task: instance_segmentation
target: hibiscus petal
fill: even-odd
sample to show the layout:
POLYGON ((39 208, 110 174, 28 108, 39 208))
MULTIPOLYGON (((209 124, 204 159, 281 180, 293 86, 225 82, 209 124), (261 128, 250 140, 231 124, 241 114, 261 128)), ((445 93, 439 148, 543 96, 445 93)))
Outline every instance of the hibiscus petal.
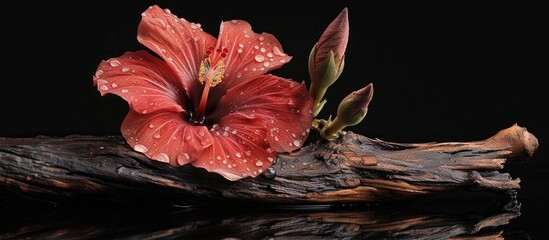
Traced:
POLYGON ((248 176, 255 177, 261 174, 266 169, 273 164, 277 154, 269 147, 269 143, 265 141, 266 133, 265 129, 262 123, 259 119, 251 118, 242 114, 233 114, 222 119, 210 129, 210 133, 213 137, 213 144, 208 148, 204 150, 201 157, 192 163, 194 166, 204 168, 211 172, 216 172, 232 182, 248 176))
POLYGON ((228 89, 244 80, 246 80, 278 68, 290 61, 292 57, 284 53, 281 45, 277 39, 272 35, 267 33, 258 34, 252 31, 250 24, 243 20, 233 20, 231 21, 222 22, 218 39, 219 47, 228 49, 227 57, 224 61, 226 66, 225 73, 226 80, 220 86, 225 89, 228 89))
POLYGON ((161 111, 150 114, 140 114, 130 110, 121 127, 121 131, 130 146, 132 146, 136 151, 144 153, 149 158, 160 161, 169 163, 174 166, 178 166, 186 164, 193 161, 201 156, 203 150, 213 144, 212 135, 208 133, 207 127, 191 124, 184 119, 181 113, 166 111, 161 111))
MULTIPOLYGON (((168 9, 162 9, 155 5, 148 8, 142 15, 142 20, 138 28, 138 41, 146 46, 162 57, 176 72, 188 92, 193 93, 190 89, 199 86, 198 73, 201 61, 205 58, 205 53, 207 49, 215 44, 216 39, 207 33, 203 32, 200 24, 195 23, 191 23, 184 19, 172 14, 168 9)), ((192 99, 200 99, 199 91, 197 96, 191 96, 192 99)))
POLYGON ((110 93, 118 95, 127 101, 132 109, 140 113, 150 113, 163 109, 178 112, 184 112, 188 100, 185 92, 180 83, 176 81, 177 77, 173 71, 161 60, 144 51, 128 52, 118 58, 113 58, 101 62, 93 78, 94 83, 102 95, 110 93))
POLYGON ((313 99, 308 92, 304 84, 300 84, 294 81, 282 78, 272 75, 262 75, 251 80, 233 87, 221 99, 217 107, 209 117, 205 120, 214 122, 219 119, 224 119, 233 114, 245 114, 249 117, 259 119, 265 125, 267 133, 267 139, 272 149, 278 152, 290 152, 301 147, 308 136, 313 119, 312 110, 313 99))

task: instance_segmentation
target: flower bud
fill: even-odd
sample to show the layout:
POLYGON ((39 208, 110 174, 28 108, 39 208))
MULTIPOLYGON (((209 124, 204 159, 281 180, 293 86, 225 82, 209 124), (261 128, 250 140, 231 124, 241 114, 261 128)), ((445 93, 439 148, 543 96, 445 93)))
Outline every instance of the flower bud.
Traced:
POLYGON ((344 98, 340 103, 338 109, 336 118, 328 124, 326 126, 322 131, 322 136, 327 139, 333 139, 338 137, 338 132, 344 128, 348 126, 352 126, 357 124, 361 122, 366 115, 368 110, 368 106, 373 96, 373 84, 371 83, 363 88, 353 92, 344 98))
POLYGON ((349 33, 349 25, 347 8, 344 8, 342 12, 333 20, 323 33, 320 38, 311 51, 309 58, 309 72, 311 79, 311 84, 310 93, 315 101, 314 105, 314 112, 318 114, 318 113, 322 107, 320 104, 328 87, 332 85, 339 77, 343 71, 345 50, 347 46, 349 33))

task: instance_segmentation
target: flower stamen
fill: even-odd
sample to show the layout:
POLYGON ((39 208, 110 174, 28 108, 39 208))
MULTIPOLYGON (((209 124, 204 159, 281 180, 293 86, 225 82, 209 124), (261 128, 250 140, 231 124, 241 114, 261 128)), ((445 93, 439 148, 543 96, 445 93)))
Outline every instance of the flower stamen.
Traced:
POLYGON ((198 79, 201 84, 205 85, 203 91, 201 99, 199 104, 192 119, 194 123, 202 124, 205 118, 205 110, 210 88, 214 87, 222 82, 223 77, 225 69, 225 65, 223 61, 227 56, 228 49, 224 48, 219 48, 215 49, 211 47, 205 52, 208 56, 202 61, 200 66, 198 75, 198 79))

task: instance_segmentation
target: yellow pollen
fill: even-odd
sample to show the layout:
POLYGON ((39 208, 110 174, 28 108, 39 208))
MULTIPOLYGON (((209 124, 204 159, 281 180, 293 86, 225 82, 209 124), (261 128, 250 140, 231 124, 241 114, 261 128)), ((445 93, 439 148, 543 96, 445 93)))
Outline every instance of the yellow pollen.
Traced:
POLYGON ((222 82, 223 75, 225 70, 225 65, 222 60, 218 60, 212 67, 211 59, 208 57, 203 60, 200 66, 199 72, 198 75, 198 79, 201 83, 202 84, 207 83, 211 87, 213 87, 222 82))

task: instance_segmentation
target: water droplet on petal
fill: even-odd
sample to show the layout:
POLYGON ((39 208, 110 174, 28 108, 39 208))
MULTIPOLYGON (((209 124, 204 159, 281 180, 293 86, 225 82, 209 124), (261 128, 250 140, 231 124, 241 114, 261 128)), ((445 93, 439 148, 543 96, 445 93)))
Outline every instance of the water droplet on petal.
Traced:
POLYGON ((95 74, 95 77, 99 78, 99 77, 105 72, 101 70, 97 70, 95 74))
POLYGON ((270 66, 270 62, 264 62, 263 66, 265 67, 269 67, 270 66))
POLYGON ((236 157, 241 158, 241 156, 242 156, 240 152, 239 152, 235 153, 235 155, 236 157))
POLYGON ((131 69, 127 67, 123 67, 125 68, 122 68, 122 72, 129 72, 131 69))
POLYGON ((205 135, 204 131, 201 130, 197 133, 201 136, 205 136, 205 135))
POLYGON ((295 147, 296 145, 296 147, 300 145, 300 141, 298 140, 294 140, 293 143, 295 147))
POLYGON ((244 46, 241 42, 239 45, 238 43, 239 48, 243 48, 244 46))
POLYGON ((156 126, 152 123, 150 123, 149 126, 149 128, 154 128, 156 126))
POLYGON ((264 36, 260 36, 259 39, 261 41, 262 41, 266 38, 264 36))
POLYGON ((243 51, 240 47, 237 51, 238 53, 242 53, 243 51))
POLYGON ((286 56, 286 54, 281 51, 277 46, 274 46, 272 49, 274 54, 280 56, 286 56))
POLYGON ((121 66, 121 65, 120 61, 119 61, 115 59, 116 60, 111 60, 109 64, 110 64, 111 67, 117 67, 121 66))
POLYGON ((155 133, 153 136, 154 138, 158 139, 162 136, 158 133, 155 133))
POLYGON ((106 91, 109 90, 108 86, 104 85, 102 85, 101 87, 100 85, 100 90, 106 91))
POLYGON ((97 79, 96 82, 98 85, 103 85, 108 83, 108 81, 104 79, 97 79))
POLYGON ((151 158, 155 160, 157 160, 163 162, 169 163, 170 161, 170 160, 169 156, 165 153, 159 153, 155 155, 151 158))
POLYGON ((268 157, 268 161, 271 162, 275 161, 274 160, 274 158, 270 157, 268 157))
POLYGON ((266 59, 265 58, 263 55, 259 54, 257 54, 254 59, 256 59, 254 60, 258 62, 262 62, 266 59))
POLYGON ((254 164, 259 167, 262 166, 263 166, 263 162, 260 160, 256 160, 258 161, 254 164))
POLYGON ((127 93, 130 91, 127 89, 122 89, 121 92, 123 93, 127 93))
POLYGON ((239 22, 236 20, 231 20, 231 23, 236 24, 239 22))
POLYGON ((266 50, 265 48, 261 48, 260 50, 263 54, 264 52, 265 54, 266 50))
POLYGON ((140 144, 136 144, 133 148, 134 148, 134 150, 138 152, 145 153, 148 151, 147 147, 143 146, 145 145, 140 144))
POLYGON ((270 52, 266 54, 268 56, 266 57, 272 58, 273 56, 274 55, 270 52))
POLYGON ((111 84, 112 88, 115 88, 119 86, 115 83, 113 83, 111 84))
POLYGON ((247 150, 246 152, 245 150, 245 155, 247 156, 251 156, 251 151, 247 150))
POLYGON ((222 159, 221 156, 218 155, 216 158, 217 160, 221 160, 222 159))

